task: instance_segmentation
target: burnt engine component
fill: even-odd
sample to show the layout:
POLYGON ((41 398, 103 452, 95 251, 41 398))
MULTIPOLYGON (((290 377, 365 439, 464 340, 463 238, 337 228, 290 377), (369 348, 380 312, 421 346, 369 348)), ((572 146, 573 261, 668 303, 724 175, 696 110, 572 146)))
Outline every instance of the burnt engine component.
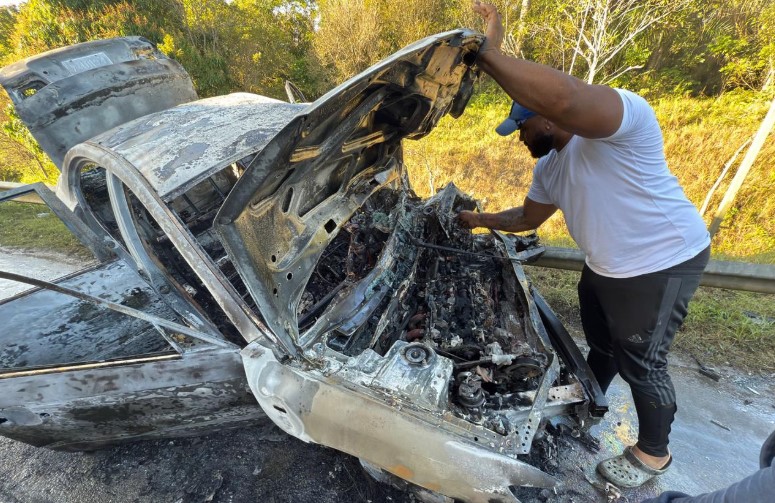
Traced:
POLYGON ((358 328, 334 329, 327 336, 326 345, 348 356, 355 356, 369 348, 384 356, 397 340, 409 342, 402 356, 411 364, 421 365, 430 350, 453 361, 453 377, 449 392, 450 408, 459 415, 475 422, 487 421, 495 431, 508 429, 497 411, 529 402, 526 393, 536 390, 550 360, 533 334, 525 330, 524 307, 517 297, 518 284, 509 260, 494 235, 474 233, 457 225, 456 216, 460 210, 475 208, 475 202, 450 185, 426 202, 396 189, 384 189, 373 196, 345 225, 321 258, 299 305, 300 331, 311 324, 326 306, 349 294, 351 287, 373 268, 389 239, 401 238, 401 245, 391 250, 398 257, 390 273, 393 280, 391 293, 373 303, 376 307, 364 316, 365 321, 358 328))
POLYGON ((422 344, 417 343, 406 346, 402 351, 402 355, 409 364, 413 366, 422 366, 427 364, 432 357, 432 349, 422 344))
POLYGON ((458 386, 457 393, 457 402, 461 405, 477 420, 481 418, 481 407, 485 404, 486 398, 485 394, 482 388, 482 377, 466 372, 457 375, 461 380, 458 386))

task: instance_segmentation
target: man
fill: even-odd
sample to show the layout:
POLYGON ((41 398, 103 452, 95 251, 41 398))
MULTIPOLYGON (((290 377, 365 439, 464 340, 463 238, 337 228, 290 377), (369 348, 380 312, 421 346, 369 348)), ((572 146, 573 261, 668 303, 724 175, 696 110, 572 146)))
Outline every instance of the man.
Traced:
POLYGON ((498 12, 492 5, 475 2, 473 8, 487 22, 486 39, 476 62, 481 69, 493 77, 515 102, 508 119, 496 129, 502 136, 519 130, 520 138, 537 160, 531 186, 522 206, 498 213, 460 212, 459 221, 468 228, 481 227, 516 232, 536 229, 559 208, 563 213, 571 235, 586 254, 586 262, 578 287, 582 322, 590 350, 587 360, 604 392, 617 373, 630 385, 639 421, 638 441, 621 455, 601 462, 596 469, 606 478, 618 486, 635 487, 666 470, 672 461, 667 447, 670 428, 676 410, 674 389, 667 371, 667 353, 708 260, 710 240, 703 221, 666 165, 661 131, 651 108, 642 98, 630 92, 599 85, 589 85, 573 77, 543 65, 506 56, 500 52, 503 30, 498 12))

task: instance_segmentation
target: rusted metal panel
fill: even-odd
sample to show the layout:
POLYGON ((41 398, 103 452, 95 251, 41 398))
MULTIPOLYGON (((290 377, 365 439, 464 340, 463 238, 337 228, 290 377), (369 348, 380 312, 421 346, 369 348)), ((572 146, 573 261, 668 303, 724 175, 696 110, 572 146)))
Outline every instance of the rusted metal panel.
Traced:
POLYGON ((228 95, 209 98, 186 104, 130 122, 91 140, 92 142, 117 154, 136 167, 162 199, 169 200, 184 192, 207 176, 229 164, 259 151, 305 106, 286 103, 262 96, 246 93, 236 93, 228 95))
POLYGON ((168 58, 146 39, 139 37, 125 37, 83 43, 47 52, 10 65, 0 70, 0 84, 6 89, 19 115, 43 149, 60 169, 66 152, 73 146, 109 129, 136 118, 196 99, 192 81, 180 64, 168 58))
MULTIPOLYGON (((353 363, 307 372, 281 365, 267 349, 253 343, 242 351, 250 386, 267 415, 286 432, 303 440, 324 444, 354 455, 389 472, 427 489, 468 502, 517 501, 509 490, 510 486, 554 487, 559 481, 539 469, 506 454, 510 449, 499 436, 478 425, 455 420, 449 413, 425 414, 411 400, 397 395, 387 402, 358 384, 370 382, 380 370, 383 360, 370 368, 353 363), (359 379, 352 379, 347 374, 346 368, 359 379)), ((567 409, 583 401, 583 392, 563 394, 557 389, 551 400, 562 404, 552 411, 557 414, 567 413, 567 409)), ((432 376, 441 371, 434 365, 425 370, 432 376)))
POLYGON ((608 401, 595 378, 592 371, 575 342, 552 310, 535 288, 531 284, 530 291, 548 334, 552 340, 553 346, 565 363, 567 368, 573 372, 583 386, 590 398, 589 410, 591 415, 595 417, 601 417, 609 410, 608 401))

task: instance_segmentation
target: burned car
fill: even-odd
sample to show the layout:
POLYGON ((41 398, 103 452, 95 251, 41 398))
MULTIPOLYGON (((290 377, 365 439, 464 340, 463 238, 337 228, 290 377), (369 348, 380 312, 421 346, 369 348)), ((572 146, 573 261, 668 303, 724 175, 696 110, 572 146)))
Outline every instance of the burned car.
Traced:
POLYGON ((455 215, 462 209, 475 209, 477 203, 450 184, 426 201, 411 192, 402 159, 402 139, 419 140, 446 114, 459 117, 472 93, 481 35, 459 29, 419 41, 337 87, 311 104, 294 104, 246 93, 197 100, 187 74, 145 40, 133 37, 75 45, 12 65, 0 72, 0 80, 36 139, 62 170, 55 196, 38 184, 1 194, 2 204, 34 190, 95 257, 86 268, 49 281, 5 271, 0 278, 35 287, 0 300, 0 314, 6 322, 0 352, 0 434, 51 449, 87 449, 125 440, 194 434, 228 426, 244 426, 264 414, 290 435, 357 456, 372 475, 384 480, 400 479, 431 491, 464 501, 515 501, 514 486, 553 487, 558 480, 531 463, 531 454, 552 425, 585 429, 605 412, 607 405, 580 352, 542 298, 529 284, 521 265, 543 252, 535 237, 473 233, 456 225, 455 215))

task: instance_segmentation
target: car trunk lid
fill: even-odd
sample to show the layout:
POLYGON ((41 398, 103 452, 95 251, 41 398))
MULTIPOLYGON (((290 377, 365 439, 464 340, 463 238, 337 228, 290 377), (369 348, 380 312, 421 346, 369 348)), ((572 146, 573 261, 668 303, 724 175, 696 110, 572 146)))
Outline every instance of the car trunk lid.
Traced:
POLYGON ((66 152, 73 146, 114 127, 139 117, 197 99, 191 79, 182 66, 156 49, 151 42, 141 37, 124 37, 82 43, 50 51, 10 65, 0 70, 0 84, 8 93, 20 118, 46 153, 60 170, 66 152))

